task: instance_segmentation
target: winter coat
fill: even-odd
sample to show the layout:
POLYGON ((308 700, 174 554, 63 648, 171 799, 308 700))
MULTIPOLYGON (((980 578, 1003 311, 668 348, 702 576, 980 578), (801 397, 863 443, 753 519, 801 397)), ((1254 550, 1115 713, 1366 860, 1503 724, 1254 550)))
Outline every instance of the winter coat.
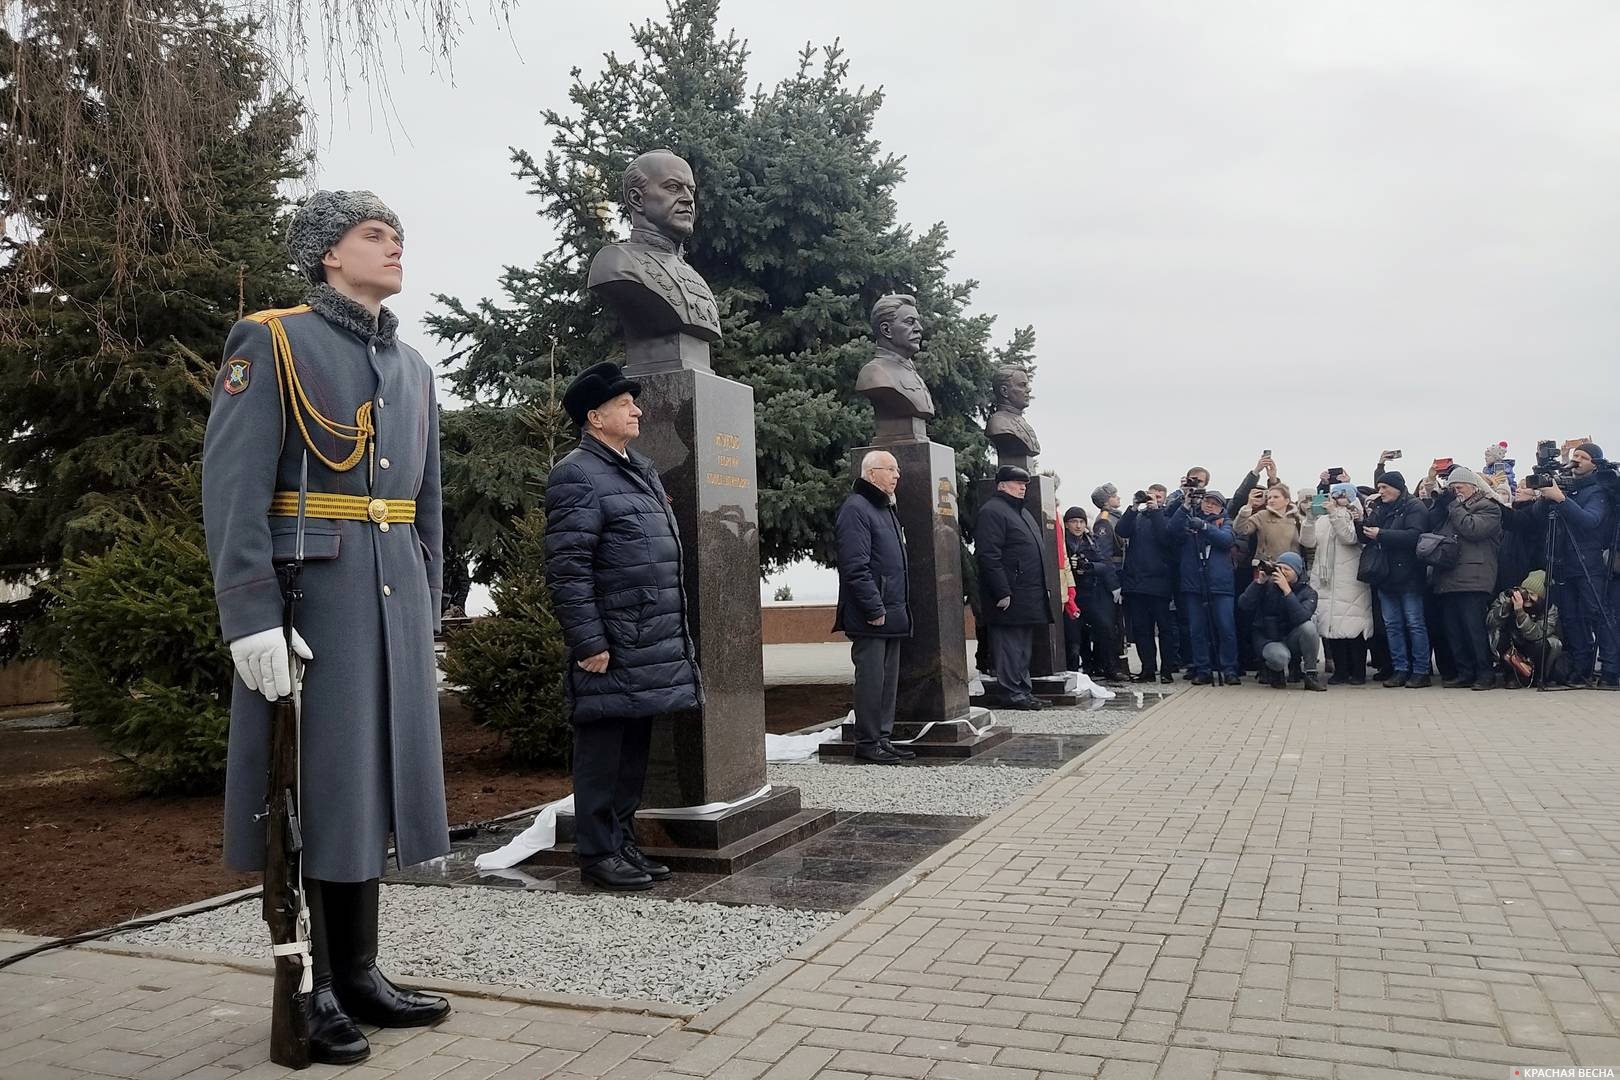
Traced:
POLYGON ((1362 549, 1350 510, 1334 507, 1314 522, 1311 533, 1315 555, 1311 579, 1318 598, 1315 620, 1322 638, 1349 639, 1372 636, 1374 630, 1372 587, 1357 579, 1362 549))
POLYGON ((1237 600, 1238 609, 1248 617, 1254 633, 1261 641, 1284 641, 1293 630, 1303 624, 1312 621, 1318 607, 1319 599, 1307 576, 1302 577, 1292 584, 1290 593, 1285 594, 1269 579, 1252 582, 1237 600))
POLYGON ((999 491, 980 508, 975 527, 974 544, 984 612, 989 626, 1051 624, 1050 582, 1055 573, 1056 552, 1050 542, 1050 534, 1040 527, 1021 501, 999 491), (1004 611, 997 606, 999 600, 1010 597, 1011 604, 1004 611))
POLYGON ((688 625, 682 544, 670 504, 652 461, 634 451, 622 456, 588 434, 553 469, 546 483, 545 576, 568 652, 564 686, 566 712, 575 725, 611 718, 663 716, 694 708, 701 702, 701 687, 688 625), (608 651, 609 665, 604 673, 586 672, 575 662, 608 651))
POLYGON ((1595 580, 1602 581, 1603 553, 1611 541, 1615 520, 1612 515, 1620 511, 1614 505, 1606 482, 1595 474, 1573 480, 1562 504, 1541 498, 1533 505, 1544 530, 1548 514, 1558 517, 1556 581, 1566 583, 1581 580, 1582 565, 1595 580))
POLYGON ((1227 555, 1234 544, 1233 528, 1224 514, 1212 518, 1195 511, 1190 513, 1184 504, 1178 504, 1166 523, 1167 532, 1179 549, 1178 589, 1185 593, 1202 593, 1205 587, 1203 574, 1207 563, 1207 585, 1210 595, 1232 596, 1235 592, 1235 581, 1227 555), (1202 526, 1194 531, 1190 523, 1201 522, 1202 526))
POLYGON ((865 478, 859 478, 837 513, 835 528, 839 590, 834 628, 851 637, 909 638, 913 630, 909 597, 909 567, 905 539, 892 499, 865 478), (880 627, 870 624, 880 617, 884 620, 880 627))
POLYGON ((1237 514, 1233 527, 1235 535, 1255 537, 1253 557, 1273 563, 1280 554, 1291 551, 1297 554, 1302 552, 1300 537, 1302 525, 1300 517, 1292 508, 1281 515, 1266 506, 1256 511, 1245 506, 1237 514))
POLYGON ((1364 520, 1357 530, 1364 543, 1379 546, 1387 557, 1388 574, 1374 587, 1381 592, 1419 592, 1424 589, 1427 577, 1426 566, 1416 555, 1417 542, 1422 533, 1428 531, 1429 509, 1411 493, 1404 493, 1393 503, 1386 503, 1379 499, 1372 502, 1364 520), (1380 531, 1376 539, 1368 538, 1362 530, 1368 526, 1377 527, 1380 531))
POLYGON ((1117 535, 1117 520, 1114 511, 1103 509, 1098 512, 1089 532, 1098 551, 1103 558, 1112 562, 1118 567, 1123 557, 1123 546, 1117 535))
POLYGON ((1077 602, 1082 608, 1089 603, 1112 603, 1112 592, 1121 588, 1119 571, 1104 554, 1094 535, 1090 533, 1078 537, 1066 532, 1063 537, 1068 560, 1068 570, 1073 577, 1077 602))
POLYGON ((1501 505, 1483 489, 1464 500, 1448 486, 1436 499, 1430 513, 1430 531, 1457 538, 1460 545, 1459 559, 1453 567, 1433 569, 1430 585, 1436 594, 1467 592, 1495 593, 1498 553, 1503 531, 1501 505))
MULTIPOLYGON (((1533 610, 1528 605, 1524 611, 1514 611, 1512 589, 1501 592, 1496 598, 1487 613, 1486 621, 1488 636, 1494 652, 1503 652, 1508 644, 1514 644, 1531 653, 1545 638, 1556 645, 1562 637, 1557 609, 1540 602, 1533 610), (1503 634, 1511 634, 1511 641, 1504 641, 1503 634)), ((1547 583, 1545 571, 1530 572, 1517 587, 1545 602, 1547 594, 1547 583)))
MULTIPOLYGON (((203 516, 222 632, 228 642, 283 624, 283 599, 275 569, 295 555, 296 517, 266 515, 274 492, 296 492, 308 447, 308 492, 415 502, 413 521, 340 520, 309 515, 296 628, 315 656, 303 674, 301 819, 305 875, 324 880, 359 881, 382 876, 392 832, 401 866, 421 862, 449 851, 433 637, 440 618, 443 559, 438 420, 433 371, 416 350, 396 339, 397 319, 384 309, 381 320, 324 284, 310 293, 311 306, 255 314, 230 331, 215 388, 203 449, 203 516), (375 434, 341 441, 320 425, 311 410, 330 422, 375 434), (291 356, 278 365, 272 327, 282 331, 291 356)), ((233 870, 254 871, 263 867, 270 703, 233 678, 225 800, 224 859, 233 870)))
POLYGON ((1503 507, 1503 540, 1498 552, 1497 593, 1510 589, 1522 583, 1528 574, 1545 566, 1545 521, 1537 516, 1532 505, 1508 505, 1503 507))
POLYGON ((1117 535, 1127 541, 1121 584, 1124 593, 1169 598, 1176 592, 1176 571, 1177 547, 1166 532, 1167 512, 1160 508, 1139 511, 1133 506, 1125 511, 1116 528, 1117 535))

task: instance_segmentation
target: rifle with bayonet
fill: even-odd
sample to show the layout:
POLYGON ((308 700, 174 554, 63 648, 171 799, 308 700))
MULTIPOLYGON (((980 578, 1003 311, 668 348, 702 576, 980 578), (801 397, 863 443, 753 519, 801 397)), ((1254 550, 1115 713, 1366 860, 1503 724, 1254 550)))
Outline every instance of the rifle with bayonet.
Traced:
POLYGON ((313 982, 310 925, 302 877, 302 841, 299 820, 301 689, 303 662, 292 646, 297 609, 302 600, 300 577, 303 569, 308 472, 307 451, 304 456, 298 497, 294 559, 278 568, 283 594, 283 626, 291 679, 291 694, 271 703, 266 811, 267 843, 263 885, 263 916, 271 932, 275 969, 272 1005, 271 1060, 282 1066, 300 1070, 310 1065, 310 1004, 313 982))

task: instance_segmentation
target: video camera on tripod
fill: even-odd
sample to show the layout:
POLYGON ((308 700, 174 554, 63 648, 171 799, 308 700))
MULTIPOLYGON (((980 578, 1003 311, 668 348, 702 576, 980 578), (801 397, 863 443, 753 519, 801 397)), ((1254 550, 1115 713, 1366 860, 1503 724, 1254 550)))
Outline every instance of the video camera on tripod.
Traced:
POLYGON ((1576 480, 1571 466, 1561 460, 1558 443, 1553 440, 1542 440, 1537 442, 1535 464, 1525 481, 1526 486, 1535 489, 1549 488, 1555 485, 1568 491, 1576 480))

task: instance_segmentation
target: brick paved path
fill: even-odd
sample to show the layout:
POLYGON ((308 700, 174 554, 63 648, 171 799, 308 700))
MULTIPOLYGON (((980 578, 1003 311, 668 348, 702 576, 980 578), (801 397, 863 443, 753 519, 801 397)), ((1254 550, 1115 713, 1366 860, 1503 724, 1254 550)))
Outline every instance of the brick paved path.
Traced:
MULTIPOLYGON (((691 1021, 474 1000, 434 1033, 388 1033, 382 1054, 348 1076, 403 1080, 610 1076, 617 1080, 711 1076, 728 1080, 853 1080, 860 1076, 945 1080, 1056 1080, 1070 1076, 1393 1078, 1429 1075, 1510 1078, 1516 1065, 1620 1065, 1620 735, 1620 698, 1603 694, 1353 690, 1314 695, 1247 688, 1187 690, 1067 768, 1049 784, 936 857, 904 892, 774 970, 777 982, 691 1021)), ((87 1075, 195 1080, 281 1076, 263 1065, 265 979, 206 967, 74 953, 0 975, 0 1078, 74 1080, 87 1075), (127 983, 151 963, 175 986, 165 1001, 127 983), (103 965, 133 966, 103 979, 103 965)))

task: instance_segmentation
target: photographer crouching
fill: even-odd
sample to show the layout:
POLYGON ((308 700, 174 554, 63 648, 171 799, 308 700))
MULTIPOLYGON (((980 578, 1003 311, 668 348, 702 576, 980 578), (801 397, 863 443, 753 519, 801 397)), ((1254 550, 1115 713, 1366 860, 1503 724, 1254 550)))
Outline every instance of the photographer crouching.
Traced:
POLYGON ((1524 483, 1535 491, 1535 513, 1547 529, 1547 556, 1551 587, 1551 604, 1558 609, 1562 624, 1569 686, 1588 686, 1594 668, 1594 645, 1602 657, 1601 689, 1620 689, 1620 637, 1616 624, 1620 614, 1609 607, 1607 593, 1620 597, 1620 591, 1608 587, 1611 570, 1604 549, 1613 542, 1617 509, 1616 467, 1604 459, 1602 448, 1588 440, 1572 447, 1568 464, 1560 464, 1556 446, 1549 441, 1538 444, 1536 466, 1524 483))
POLYGON ((1303 674, 1303 689, 1324 692, 1327 688, 1317 674, 1321 640, 1314 618, 1319 597, 1307 581, 1303 557, 1294 552, 1284 552, 1274 561, 1261 561, 1256 565, 1261 577, 1248 586, 1237 603, 1252 622, 1253 647, 1264 663, 1264 675, 1275 689, 1286 689, 1289 664, 1298 664, 1303 674))

